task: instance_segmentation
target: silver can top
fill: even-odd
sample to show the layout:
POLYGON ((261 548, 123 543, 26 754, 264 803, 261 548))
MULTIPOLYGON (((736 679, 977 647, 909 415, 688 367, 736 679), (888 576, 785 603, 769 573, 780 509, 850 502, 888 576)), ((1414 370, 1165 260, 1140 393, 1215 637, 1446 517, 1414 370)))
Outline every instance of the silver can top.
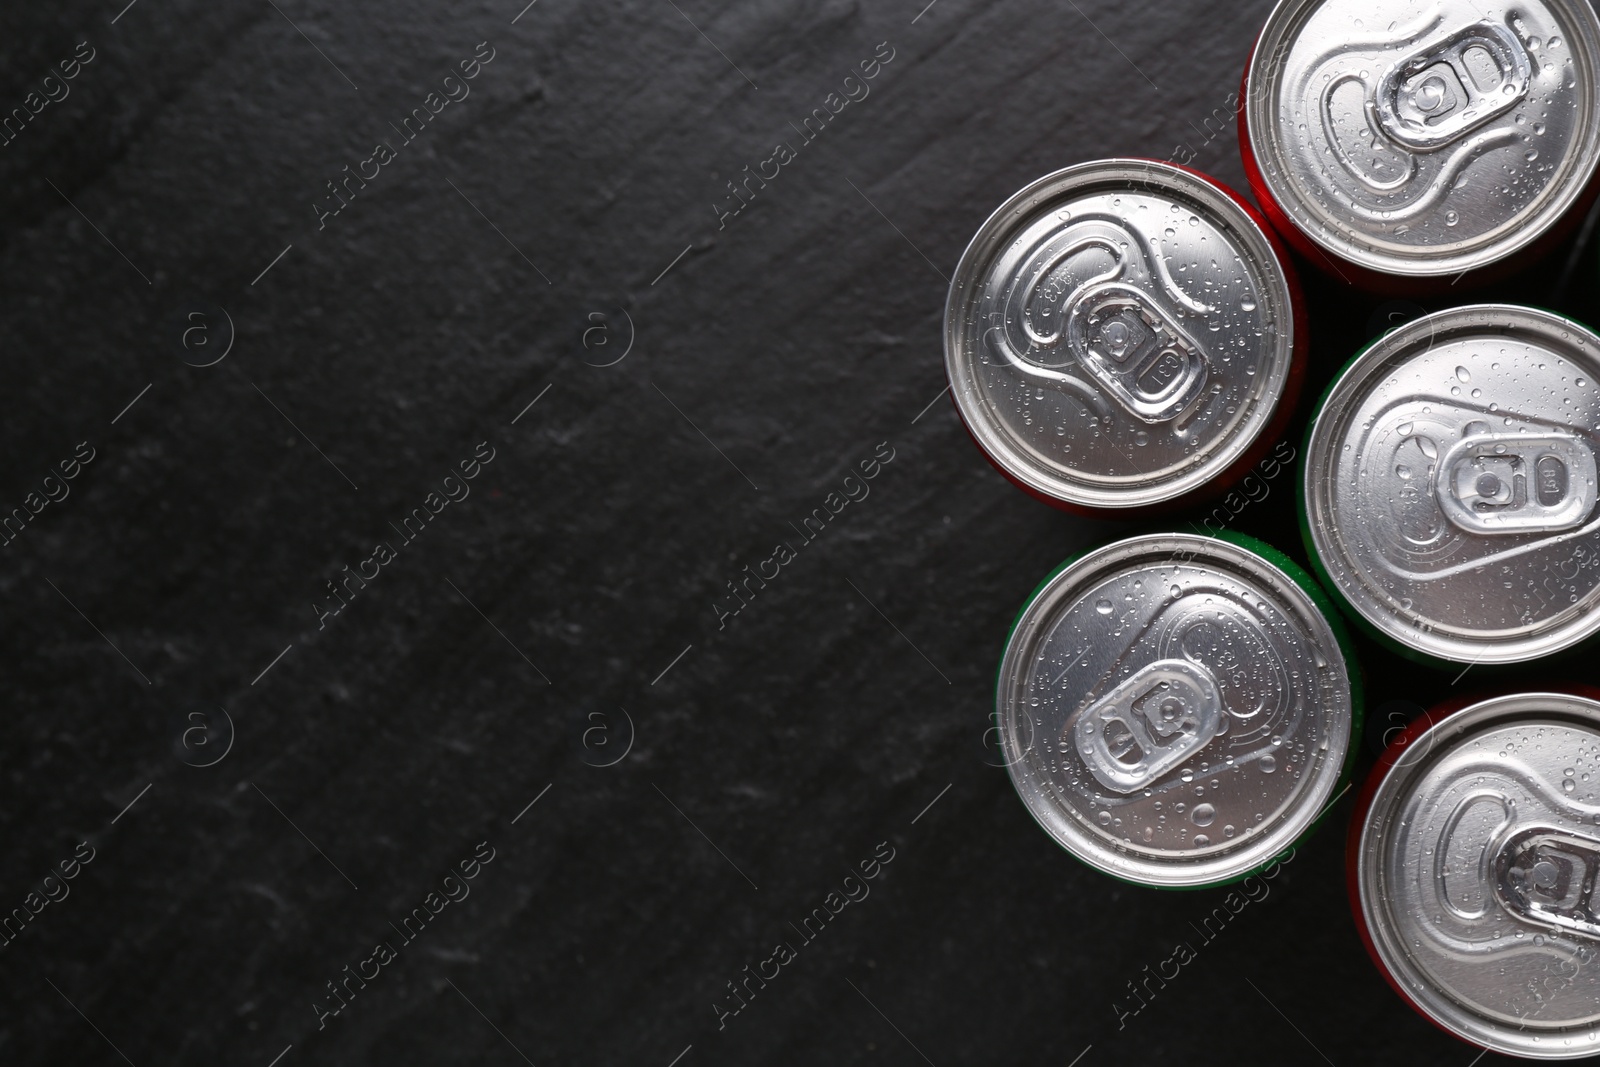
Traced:
POLYGON ((1282 0, 1268 19, 1250 64, 1245 111, 1249 145, 1274 201, 1312 241, 1337 256, 1377 272, 1446 277, 1495 262, 1539 239, 1575 204, 1600 162, 1600 20, 1586 0, 1282 0))
POLYGON ((1248 213, 1220 188, 1182 169, 1151 161, 1111 160, 1075 166, 1043 178, 1017 193, 985 223, 963 255, 950 289, 945 316, 945 361, 960 415, 983 450, 1009 475, 1043 496, 1081 506, 1112 508, 1150 506, 1200 488, 1237 461, 1268 425, 1286 387, 1294 353, 1295 325, 1288 279, 1268 239, 1248 213))
POLYGON ((1447 717, 1417 737, 1379 783, 1361 831, 1356 873, 1362 912, 1376 952, 1412 1002, 1442 1026, 1474 1043, 1511 1055, 1552 1060, 1594 1056, 1600 1048, 1600 900, 1595 896, 1600 863, 1600 702, 1564 694, 1532 693, 1486 700, 1447 717))
POLYGON ((1310 827, 1332 799, 1349 747, 1354 712, 1348 666, 1334 630, 1306 591, 1282 568, 1231 542, 1189 535, 1133 537, 1069 563, 1042 587, 1017 621, 1000 668, 996 700, 1002 747, 1014 786, 1036 819, 1063 846, 1092 866, 1126 880, 1159 886, 1201 886, 1239 877, 1271 861, 1310 827))
POLYGON ((1459 663, 1517 663, 1567 648, 1600 631, 1600 512, 1597 504, 1597 457, 1600 453, 1600 338, 1573 321, 1540 310, 1484 304, 1426 315, 1386 336, 1351 364, 1336 381, 1312 424, 1306 469, 1305 508, 1310 539, 1330 581, 1360 615, 1390 639, 1424 654, 1459 663))

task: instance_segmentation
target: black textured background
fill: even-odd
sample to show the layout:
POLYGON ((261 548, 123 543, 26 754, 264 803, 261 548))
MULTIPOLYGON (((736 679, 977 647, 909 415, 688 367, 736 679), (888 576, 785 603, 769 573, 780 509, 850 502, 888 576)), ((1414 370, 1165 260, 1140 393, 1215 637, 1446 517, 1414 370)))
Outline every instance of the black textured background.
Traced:
MULTIPOLYGON (((1193 932, 1224 893, 1141 891, 1092 874, 1049 841, 1018 803, 988 735, 993 671, 1013 614, 1038 580, 1068 554, 1132 528, 1059 514, 1009 488, 975 452, 941 393, 944 279, 987 212, 1032 178, 1088 157, 1193 153, 1194 164, 1241 186, 1230 99, 1266 2, 663 0, 323 3, 295 0, 76 0, 0 11, 0 110, 9 113, 85 40, 96 56, 0 153, 0 394, 5 400, 0 508, 17 508, 84 441, 96 458, 0 555, 4 661, 1 911, 10 911, 85 841, 95 857, 0 953, 0 1064, 789 1064, 1470 1064, 1477 1051, 1433 1030, 1386 989, 1357 942, 1342 887, 1344 799, 1327 826, 1212 943, 1193 932), (493 62, 321 231, 312 204, 482 41, 493 62), (893 462, 722 631, 712 603, 883 442, 893 462), (396 560, 320 630, 314 603, 483 441, 496 457, 396 560), (762 160, 883 41, 894 51, 870 88, 720 231, 729 178, 762 160), (318 1021, 327 990, 483 840, 496 857, 340 1014, 318 1021), (893 862, 724 1029, 714 1005, 883 841, 893 862), (1185 939, 1200 953, 1136 1015, 1125 988, 1185 939)), ((1307 278, 1315 312, 1312 394, 1363 341, 1421 310, 1307 278)), ((1372 715, 1364 745, 1458 686, 1365 647, 1372 715)), ((1533 274, 1493 292, 1591 316, 1593 253, 1569 245, 1533 274)), ((1299 554, 1288 477, 1231 523, 1299 554)))

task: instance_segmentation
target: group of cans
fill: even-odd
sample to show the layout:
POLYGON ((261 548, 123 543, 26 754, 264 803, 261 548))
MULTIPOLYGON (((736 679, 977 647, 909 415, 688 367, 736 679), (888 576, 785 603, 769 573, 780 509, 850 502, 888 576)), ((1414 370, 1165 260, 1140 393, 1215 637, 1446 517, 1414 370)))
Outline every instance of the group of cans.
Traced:
MULTIPOLYGON (((1306 438, 1297 509, 1312 576, 1266 544, 1236 534, 1135 536, 1070 560, 1041 583, 1016 620, 1000 666, 995 707, 1008 770, 1028 810, 1059 843, 1091 866, 1128 882, 1167 887, 1217 886, 1261 870, 1313 829, 1339 797, 1353 766, 1361 714, 1360 669, 1340 616, 1400 654, 1436 667, 1523 663, 1590 644, 1600 629, 1600 335, 1560 314, 1507 304, 1475 304, 1429 314, 1384 335, 1342 369, 1316 408, 1306 438)), ((960 260, 945 309, 945 361, 960 419, 989 462, 1028 494, 1069 511, 1115 517, 1155 515, 1222 494, 1253 470, 1287 431, 1306 371, 1307 313, 1287 250, 1366 290, 1413 293, 1490 280, 1536 259, 1566 234, 1600 189, 1600 20, 1588 0, 1281 0, 1253 48, 1239 102, 1240 141, 1256 208, 1212 178, 1173 163, 1121 158, 1074 165, 1026 186, 986 220, 960 260)), ((1499 697, 1427 713, 1385 751, 1361 795, 1349 840, 1350 887, 1357 924, 1374 960, 1400 995, 1442 1028, 1490 1049, 1545 1060, 1600 1054, 1600 943, 1600 692, 1550 690, 1499 697)))

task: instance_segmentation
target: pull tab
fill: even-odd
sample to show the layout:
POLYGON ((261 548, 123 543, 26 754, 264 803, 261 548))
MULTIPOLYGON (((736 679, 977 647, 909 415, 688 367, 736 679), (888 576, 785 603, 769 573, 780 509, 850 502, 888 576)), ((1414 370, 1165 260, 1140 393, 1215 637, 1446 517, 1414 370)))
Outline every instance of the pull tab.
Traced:
POLYGON ((1518 105, 1528 93, 1534 69, 1527 51, 1508 27, 1487 21, 1473 24, 1406 57, 1385 73, 1378 85, 1372 106, 1381 129, 1396 142, 1419 153, 1435 150, 1460 139, 1518 105))
POLYGON ((1194 338, 1163 314, 1148 293, 1133 284, 1110 282, 1089 287, 1077 295, 1067 310, 1067 341, 1091 379, 1133 416, 1149 424, 1175 420, 1202 395, 1209 376, 1209 362, 1194 338))
POLYGON ((1160 660, 1145 666, 1079 715, 1073 735, 1078 753, 1094 777, 1108 789, 1128 794, 1150 783, 1203 748, 1223 728, 1222 698, 1214 677, 1206 668, 1187 660, 1160 660))
POLYGON ((1175 322, 1174 306, 1202 316, 1215 310, 1179 290, 1151 241, 1118 217, 1088 215, 1023 258, 1006 295, 1006 343, 995 346, 998 353, 1027 377, 1065 389, 1091 390, 1146 424, 1176 420, 1204 394, 1211 363, 1199 341, 1175 322), (1069 282, 1063 268, 1071 259, 1094 250, 1110 262, 1086 277, 1069 282))
POLYGON ((1493 860, 1493 889, 1497 902, 1512 915, 1534 925, 1600 940, 1600 921, 1595 912, 1596 873, 1600 871, 1600 841, 1553 828, 1535 827, 1513 834, 1499 849, 1493 860))
POLYGON ((1597 460, 1592 450, 1574 436, 1539 434, 1487 434, 1465 438, 1450 449, 1441 461, 1434 491, 1444 514, 1457 526, 1469 533, 1490 535, 1564 531, 1582 525, 1596 505, 1597 460))

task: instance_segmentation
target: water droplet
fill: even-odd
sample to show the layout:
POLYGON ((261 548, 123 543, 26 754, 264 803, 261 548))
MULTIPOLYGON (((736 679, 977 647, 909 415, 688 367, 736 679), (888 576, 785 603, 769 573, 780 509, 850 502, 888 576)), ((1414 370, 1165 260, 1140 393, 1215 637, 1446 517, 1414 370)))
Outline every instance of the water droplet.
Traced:
POLYGON ((1110 615, 1113 610, 1113 606, 1110 600, 1106 599, 1101 599, 1095 605, 1098 613, 1102 615, 1110 615))
POLYGON ((1101 810, 1096 817, 1098 823, 1103 826, 1109 826, 1112 820, 1111 813, 1107 810, 1101 810))
POLYGON ((1170 593, 1173 598, 1177 598, 1181 596, 1182 592, 1181 586, 1173 585, 1170 589, 1170 593))
POLYGON ((1134 442, 1137 447, 1144 447, 1148 445, 1149 441, 1149 435, 1145 430, 1140 430, 1135 433, 1134 442))
POLYGON ((1453 210, 1448 210, 1445 215, 1445 221, 1447 226, 1454 227, 1459 223, 1459 214, 1453 210))
POLYGON ((1257 304, 1253 296, 1247 294, 1241 301, 1240 306, 1243 311, 1250 312, 1256 310, 1257 304))
POLYGON ((1403 437, 1409 436, 1414 431, 1414 424, 1410 422, 1406 422, 1397 427, 1397 433, 1403 437))
POLYGON ((1572 793, 1576 791, 1576 782, 1569 778, 1567 779, 1563 779, 1562 787, 1565 792, 1572 793))
POLYGON ((1208 803, 1201 803, 1196 806, 1191 813, 1191 818, 1195 825, 1203 827, 1209 826, 1214 820, 1216 812, 1214 806, 1208 803))
POLYGON ((1195 848, 1202 848, 1207 847, 1211 843, 1209 837, 1203 834, 1197 834, 1192 841, 1195 848))
POLYGON ((1262 773, 1267 774, 1274 773, 1277 768, 1276 760, 1272 755, 1268 754, 1261 757, 1258 762, 1262 773))
POLYGON ((1398 477, 1404 480, 1409 480, 1413 473, 1410 467, 1402 464, 1396 467, 1395 472, 1398 477))
POLYGON ((1458 366, 1455 371, 1456 376, 1459 381, 1463 383, 1468 383, 1472 380, 1469 370, 1463 366, 1458 366))

